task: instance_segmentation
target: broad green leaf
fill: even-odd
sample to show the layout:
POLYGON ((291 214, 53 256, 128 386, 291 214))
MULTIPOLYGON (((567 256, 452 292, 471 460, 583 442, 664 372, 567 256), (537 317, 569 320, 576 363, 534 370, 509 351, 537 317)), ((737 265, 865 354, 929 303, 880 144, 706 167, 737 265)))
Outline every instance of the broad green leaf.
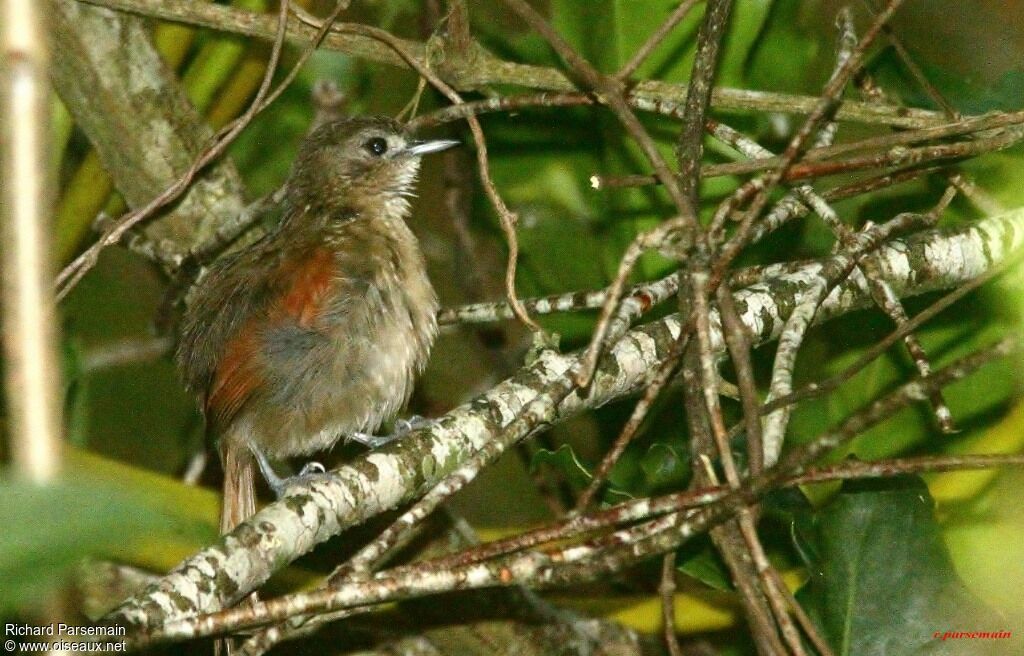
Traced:
POLYGON ((84 446, 87 439, 88 415, 89 410, 87 401, 88 395, 88 377, 82 376, 84 353, 81 343, 74 339, 63 339, 62 344, 62 369, 64 385, 65 404, 66 436, 68 441, 77 446, 84 446))
MULTIPOLYGON (((491 155, 491 170, 505 200, 519 216, 517 231, 520 249, 518 281, 520 292, 524 297, 603 287, 609 282, 602 263, 604 244, 600 217, 602 197, 589 188, 588 177, 597 167, 594 153, 598 145, 590 142, 588 131, 562 123, 553 124, 542 117, 495 117, 485 122, 491 155)), ((589 335, 594 319, 594 313, 570 313, 541 319, 545 328, 562 334, 568 347, 572 349, 589 335)), ((490 230, 501 240, 497 219, 486 200, 477 201, 477 214, 488 219, 490 230)))
MULTIPOLYGON (((992 83, 986 83, 978 76, 967 76, 944 65, 934 63, 919 57, 917 62, 927 79, 950 104, 963 114, 982 114, 993 111, 1015 111, 1024 105, 1024 68, 1006 71, 992 83)), ((888 89, 898 89, 902 100, 912 106, 940 109, 907 71, 905 66, 896 54, 889 51, 878 58, 872 68, 881 83, 888 89)))
POLYGON ((830 35, 822 34, 813 23, 817 21, 815 14, 821 11, 821 6, 817 3, 783 1, 773 3, 761 38, 750 55, 748 83, 754 88, 785 92, 816 92, 827 78, 835 63, 834 38, 830 35))
POLYGON ((787 540, 793 547, 798 558, 804 563, 820 560, 816 542, 813 538, 813 517, 814 509, 808 496, 799 488, 784 488, 771 492, 762 502, 762 526, 768 524, 783 527, 787 540))
MULTIPOLYGON (((623 453, 609 474, 609 481, 615 487, 626 491, 637 496, 646 496, 647 492, 646 476, 641 466, 644 449, 631 444, 623 453)), ((614 434, 605 442, 609 445, 613 443, 614 434)), ((606 412, 613 408, 606 408, 606 412)))
POLYGON ((0 525, 5 526, 0 541, 0 612, 8 612, 37 603, 51 590, 66 580, 75 565, 85 556, 130 558, 132 551, 145 541, 171 538, 182 526, 163 505, 145 495, 145 490, 128 490, 122 482, 91 476, 66 476, 49 485, 38 485, 16 479, 8 471, 0 474, 0 494, 5 501, 0 506, 0 525))
POLYGON ((1021 566, 1021 534, 1024 529, 1024 507, 1020 502, 1020 491, 1024 485, 1024 471, 1016 468, 990 472, 995 479, 988 487, 968 501, 952 504, 944 503, 939 499, 943 529, 943 535, 958 572, 969 587, 985 601, 1019 624, 1019 619, 1024 617, 1024 597, 1020 594, 1024 586, 1024 570, 1021 566))
MULTIPOLYGON (((932 499, 919 477, 845 484, 838 496, 814 514, 813 538, 818 558, 807 563, 811 578, 797 596, 839 655, 867 656, 893 654, 966 654, 964 642, 944 642, 933 637, 935 633, 950 630, 1000 631, 1006 628, 1001 620, 972 595, 956 575, 935 520, 932 499)), ((978 640, 970 643, 971 654, 1007 653, 995 650, 1001 645, 978 640)))
MULTIPOLYGON (((181 82, 192 104, 201 112, 205 112, 217 93, 228 80, 249 46, 245 39, 237 36, 222 34, 208 35, 202 34, 203 42, 197 53, 181 75, 181 82)), ((264 0, 233 0, 232 5, 238 8, 257 13, 265 11, 268 3, 264 0)))
MULTIPOLYGON (((631 496, 639 497, 676 491, 684 488, 689 476, 690 469, 688 447, 685 431, 685 420, 678 398, 670 394, 663 394, 651 407, 638 433, 624 451, 609 474, 609 480, 613 488, 631 496)), ((611 447, 634 410, 636 399, 628 399, 600 408, 595 415, 602 429, 600 440, 606 449, 611 447)))
MULTIPOLYGON (((679 5, 679 0, 555 0, 552 4, 552 22, 562 35, 584 56, 602 71, 612 73, 631 60, 634 54, 665 21, 679 5)), ((773 2, 769 0, 751 0, 733 4, 727 35, 719 63, 717 85, 732 86, 741 85, 747 60, 761 33, 773 2)), ((698 4, 663 40, 634 75, 638 78, 656 78, 664 81, 683 82, 689 79, 695 53, 697 32, 704 15, 704 8, 698 4)))

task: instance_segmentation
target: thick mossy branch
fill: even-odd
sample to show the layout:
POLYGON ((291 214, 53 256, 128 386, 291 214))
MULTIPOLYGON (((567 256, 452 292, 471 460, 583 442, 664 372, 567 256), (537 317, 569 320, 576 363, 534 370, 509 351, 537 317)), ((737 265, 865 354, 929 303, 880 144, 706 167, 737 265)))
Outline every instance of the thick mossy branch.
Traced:
MULTIPOLYGON (((53 78, 59 94, 96 149, 103 164, 132 208, 144 206, 174 183, 186 171, 214 134, 197 112, 155 49, 144 19, 70 0, 52 0, 49 18, 54 41, 53 78)), ((243 207, 243 187, 231 160, 222 160, 207 171, 162 220, 149 223, 145 229, 149 238, 174 253, 184 254, 192 244, 199 243, 212 236, 217 225, 240 214, 243 207)))

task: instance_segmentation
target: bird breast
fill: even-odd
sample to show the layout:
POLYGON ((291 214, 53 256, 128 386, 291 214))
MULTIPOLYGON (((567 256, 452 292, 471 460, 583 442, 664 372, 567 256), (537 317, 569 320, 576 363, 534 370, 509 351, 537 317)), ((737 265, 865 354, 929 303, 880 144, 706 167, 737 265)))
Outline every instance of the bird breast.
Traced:
POLYGON ((425 264, 416 241, 403 220, 354 221, 328 237, 322 247, 306 258, 305 268, 293 275, 294 286, 283 295, 279 311, 289 314, 291 321, 272 321, 263 334, 268 375, 263 402, 249 405, 253 442, 275 458, 304 455, 328 448, 347 433, 372 432, 399 412, 410 397, 416 376, 424 367, 436 333, 437 298, 426 274, 425 264))

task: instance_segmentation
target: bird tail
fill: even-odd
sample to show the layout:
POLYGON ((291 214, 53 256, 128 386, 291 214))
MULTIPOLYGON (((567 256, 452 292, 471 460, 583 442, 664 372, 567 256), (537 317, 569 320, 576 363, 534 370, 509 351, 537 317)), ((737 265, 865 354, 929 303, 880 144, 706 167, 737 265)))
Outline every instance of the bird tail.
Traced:
POLYGON ((221 452, 224 475, 223 494, 220 525, 220 532, 225 535, 256 512, 255 485, 255 459, 243 440, 233 439, 231 435, 225 435, 221 443, 221 452))
MULTIPOLYGON (((224 474, 223 493, 220 522, 220 534, 227 534, 239 524, 254 514, 256 510, 255 487, 255 459, 244 439, 239 439, 238 435, 230 432, 222 437, 220 444, 221 457, 224 474)), ((234 640, 226 638, 217 640, 214 645, 214 656, 231 656, 237 651, 234 640)), ((254 604, 258 599, 254 592, 248 598, 247 603, 254 604)))

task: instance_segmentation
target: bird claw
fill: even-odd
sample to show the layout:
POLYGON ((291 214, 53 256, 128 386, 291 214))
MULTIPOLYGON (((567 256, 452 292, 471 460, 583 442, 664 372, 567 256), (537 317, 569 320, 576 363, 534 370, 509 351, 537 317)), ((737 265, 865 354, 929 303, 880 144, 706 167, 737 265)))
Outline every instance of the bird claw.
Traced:
POLYGON ((347 440, 357 442, 371 449, 379 448, 394 440, 401 436, 396 433, 389 435, 380 436, 361 432, 354 432, 347 435, 347 440))
POLYGON ((297 477, 313 476, 326 473, 326 468, 320 462, 312 461, 305 464, 297 477))
POLYGON ((394 431, 388 435, 373 435, 368 433, 358 432, 350 433, 346 438, 364 445, 371 449, 379 448, 393 441, 401 438, 416 430, 424 428, 432 424, 435 421, 418 415, 414 415, 408 419, 397 419, 394 424, 394 431))
POLYGON ((331 475, 320 462, 311 462, 304 465, 299 474, 277 480, 276 485, 271 483, 271 487, 278 499, 283 498, 289 490, 304 487, 318 480, 324 480, 330 477, 331 475))
POLYGON ((284 497, 288 490, 300 486, 306 485, 316 480, 329 476, 325 468, 321 463, 313 461, 305 464, 298 475, 282 477, 275 472, 266 456, 256 448, 251 448, 261 472, 268 485, 278 499, 284 497))
POLYGON ((411 432, 429 426, 434 421, 418 415, 413 415, 408 419, 397 419, 395 422, 395 431, 393 435, 397 437, 401 437, 411 432))

